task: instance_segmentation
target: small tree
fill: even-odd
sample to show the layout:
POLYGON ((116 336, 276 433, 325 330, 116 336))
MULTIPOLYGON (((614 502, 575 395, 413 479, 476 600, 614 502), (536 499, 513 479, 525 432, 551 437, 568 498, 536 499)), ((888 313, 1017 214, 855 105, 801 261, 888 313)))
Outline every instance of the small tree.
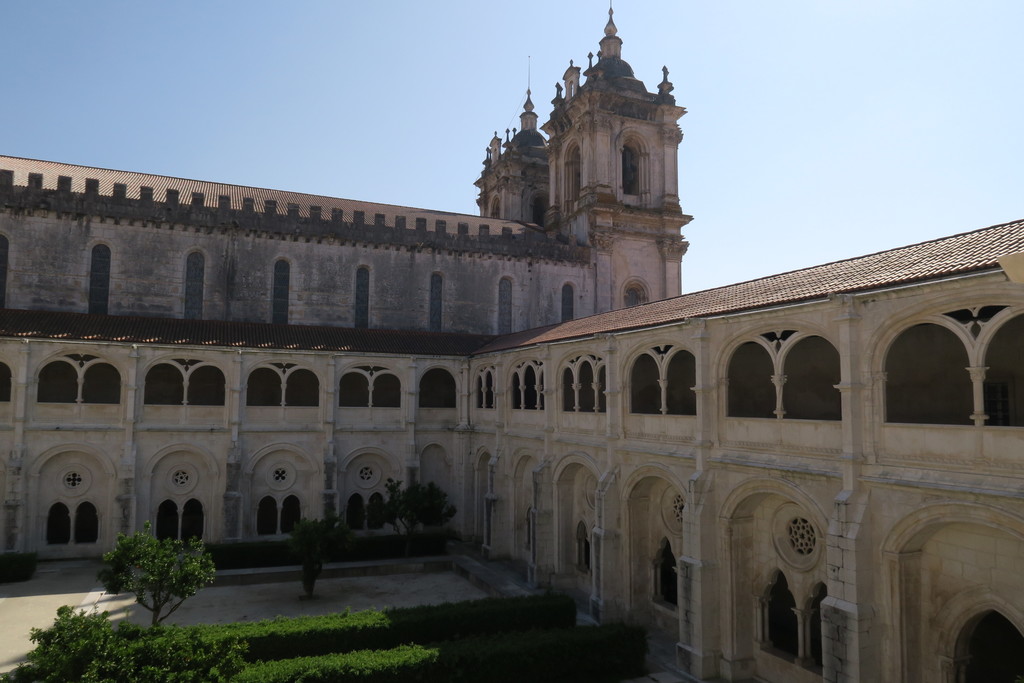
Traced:
POLYGON ((405 555, 410 556, 412 543, 412 535, 419 526, 443 526, 456 514, 456 508, 448 502, 448 495, 432 481, 425 485, 418 483, 402 488, 402 481, 389 478, 386 484, 388 499, 385 504, 385 517, 388 523, 392 525, 397 533, 406 537, 405 555))
POLYGON ((136 602, 152 614, 151 625, 157 625, 175 611, 184 601, 213 580, 216 570, 214 563, 201 540, 193 538, 186 544, 176 539, 157 539, 150 533, 151 525, 147 520, 143 530, 128 536, 120 533, 115 548, 102 557, 109 566, 99 572, 98 578, 107 592, 114 594, 128 592, 136 594, 136 602))
POLYGON ((338 516, 333 513, 321 520, 302 519, 295 524, 289 540, 289 545, 294 553, 300 558, 302 565, 302 585, 305 592, 303 597, 307 599, 312 598, 315 583, 322 570, 324 561, 351 547, 354 539, 351 530, 338 516))

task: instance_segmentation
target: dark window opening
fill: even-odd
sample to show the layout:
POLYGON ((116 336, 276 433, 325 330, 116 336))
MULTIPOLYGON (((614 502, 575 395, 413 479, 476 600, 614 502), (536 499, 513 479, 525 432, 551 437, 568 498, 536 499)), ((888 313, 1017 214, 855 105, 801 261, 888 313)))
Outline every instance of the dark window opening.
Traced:
POLYGON ((509 334, 512 330, 512 285, 510 279, 504 278, 499 281, 498 312, 498 334, 509 334))
POLYGON ((172 500, 165 500, 159 506, 157 511, 156 530, 156 538, 161 540, 164 539, 174 539, 178 538, 178 505, 172 500))
POLYGON ((768 639, 773 647, 794 657, 798 656, 798 627, 797 616, 794 610, 796 604, 784 574, 779 572, 776 579, 769 592, 768 613, 768 639))
POLYGON ((365 267, 359 267, 356 272, 355 306, 354 325, 357 328, 367 328, 369 323, 369 269, 365 267))
POLYGON ((0 308, 6 308, 6 287, 8 271, 9 251, 9 242, 7 237, 0 235, 0 308))
POLYGON ((434 273, 430 279, 429 302, 429 331, 441 331, 443 322, 442 313, 443 279, 440 274, 434 273))
POLYGON ((975 625, 967 643, 967 663, 964 683, 1014 683, 1024 671, 1024 638, 1014 625, 999 613, 992 610, 975 625))
POLYGON ((809 625, 809 641, 811 658, 818 667, 823 667, 822 635, 821 603, 827 596, 827 590, 825 584, 819 584, 815 591, 811 604, 811 611, 809 625))
POLYGON ((99 523, 97 511, 94 505, 89 502, 81 502, 76 509, 74 524, 74 543, 94 543, 97 541, 99 532, 99 523))
POLYGON ((93 314, 107 315, 108 310, 111 264, 111 250, 105 245, 97 245, 92 249, 91 256, 88 303, 88 313, 93 314))
POLYGON ((282 402, 282 378, 280 373, 270 368, 257 368, 248 376, 246 406, 280 406, 282 402))
POLYGON ((121 380, 119 372, 111 365, 104 363, 97 363, 86 368, 83 380, 82 397, 83 403, 98 404, 120 404, 121 386, 121 380))
POLYGON ((659 596, 666 603, 677 605, 677 563, 670 544, 665 538, 658 556, 658 574, 659 596))
POLYGON ((365 517, 364 501, 361 495, 357 493, 353 493, 349 498, 346 507, 346 516, 345 514, 346 524, 352 529, 364 529, 365 517))
POLYGON ((770 418, 775 416, 776 400, 775 386, 772 381, 773 363, 768 351, 755 342, 746 342, 737 348, 729 362, 728 377, 728 415, 732 417, 770 418))
POLYGON ((370 530, 377 530, 383 528, 385 522, 384 505, 384 500, 381 493, 376 492, 369 497, 369 502, 367 508, 367 528, 370 530))
POLYGON ((425 408, 456 408, 456 383, 454 377, 446 370, 439 368, 435 368, 426 372, 420 380, 419 393, 419 406, 425 408))
POLYGON ((564 322, 574 319, 574 289, 572 285, 567 283, 563 285, 561 292, 561 321, 564 322))
POLYGON ((579 382, 578 403, 577 409, 582 412, 595 412, 597 408, 595 384, 595 380, 593 368, 589 362, 584 362, 577 366, 579 382))
POLYGON ((662 392, 657 363, 653 357, 646 353, 639 356, 634 363, 630 373, 630 411, 635 414, 662 414, 662 392))
POLYGON ((51 545, 66 544, 70 543, 71 537, 71 522, 69 509, 62 503, 55 503, 50 507, 47 518, 46 537, 46 542, 51 545))
POLYGON ((72 365, 63 361, 55 361, 43 367, 39 375, 37 394, 37 401, 41 403, 75 403, 78 398, 78 373, 72 365))
POLYGON ((373 384, 371 400, 373 407, 392 408, 399 408, 401 405, 401 383, 397 376, 390 374, 383 374, 375 376, 373 384))
POLYGON ((634 284, 627 288, 624 295, 624 307, 633 307, 647 302, 648 298, 645 289, 639 285, 634 284))
POLYGON ((272 535, 277 533, 277 502, 272 496, 265 496, 259 502, 257 510, 256 531, 258 535, 272 535))
POLYGON ((841 394, 835 387, 840 383, 840 356, 834 346, 822 337, 812 336, 797 341, 787 355, 783 371, 787 379, 782 389, 784 410, 784 417, 794 419, 825 420, 841 420, 841 394))
POLYGON ((284 500, 281 507, 280 533, 290 533, 294 530, 295 525, 301 518, 301 505, 298 497, 294 495, 289 495, 284 500))
POLYGON ((984 412, 989 416, 988 425, 1016 426, 1024 426, 1024 355, 1021 351, 1021 341, 1024 337, 1024 315, 1019 315, 1003 323, 993 336, 986 352, 984 365, 988 367, 986 374, 984 412))
POLYGON ((996 426, 1009 426, 1011 422, 1010 384, 1006 382, 985 381, 983 385, 984 411, 988 418, 986 424, 996 426))
POLYGON ((576 533, 576 561, 577 569, 589 573, 591 569, 591 544, 587 528, 584 522, 580 521, 577 526, 576 533))
POLYGON ((177 367, 163 362, 151 368, 147 373, 145 378, 144 399, 144 405, 182 405, 184 398, 184 380, 181 370, 177 367))
POLYGON ((312 371, 305 369, 295 369, 286 376, 285 399, 285 405, 299 407, 314 407, 319 405, 319 381, 317 377, 312 371))
POLYGON ((225 406, 225 379, 222 371, 214 366, 200 366, 191 371, 188 378, 188 401, 189 405, 206 406, 225 406))
POLYGON ((623 147, 621 157, 622 185, 624 194, 629 195, 638 195, 640 192, 639 153, 632 147, 628 145, 623 147))
POLYGON ((538 195, 533 198, 531 209, 532 222, 539 226, 544 227, 545 217, 547 207, 547 199, 542 195, 538 195))
POLYGON ((12 374, 10 369, 6 364, 0 363, 0 402, 8 402, 11 400, 12 380, 12 374))
POLYGON ((339 406, 344 407, 368 407, 370 399, 369 384, 369 378, 361 373, 355 372, 349 372, 342 376, 339 386, 339 406))
POLYGON ((695 357, 689 351, 678 351, 670 360, 667 368, 666 377, 667 382, 666 391, 666 403, 667 413, 671 415, 697 415, 697 409, 696 394, 694 390, 696 383, 696 368, 695 357))
POLYGON ((181 540, 187 540, 193 538, 202 539, 204 522, 203 507, 201 503, 195 499, 190 499, 183 505, 181 520, 181 540))
POLYGON ((271 323, 276 324, 288 324, 290 277, 290 264, 284 260, 278 260, 274 265, 272 296, 272 316, 271 323))
POLYGON ((971 416, 974 412, 973 387, 967 368, 969 364, 967 352, 959 338, 949 330, 936 324, 918 324, 902 332, 889 349, 885 360, 886 382, 886 421, 897 423, 940 424, 963 425, 972 423, 971 416))
POLYGON ((188 255, 186 262, 184 315, 185 319, 202 319, 203 311, 205 265, 203 253, 193 252, 188 255))

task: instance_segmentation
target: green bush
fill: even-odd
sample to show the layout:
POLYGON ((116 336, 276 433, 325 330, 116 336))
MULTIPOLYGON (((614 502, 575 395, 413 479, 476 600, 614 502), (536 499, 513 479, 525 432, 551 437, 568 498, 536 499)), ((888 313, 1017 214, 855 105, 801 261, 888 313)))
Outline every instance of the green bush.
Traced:
POLYGON ((647 650, 645 632, 640 628, 621 625, 569 628, 487 636, 424 646, 404 646, 390 650, 366 651, 259 663, 249 667, 235 679, 241 683, 283 683, 287 681, 301 681, 305 683, 418 681, 424 683, 521 683, 526 680, 535 683, 611 683, 644 675, 644 658, 647 650))
POLYGON ((130 624, 121 624, 115 631, 105 613, 89 614, 64 606, 58 609, 56 621, 49 629, 32 629, 31 640, 37 645, 27 656, 27 662, 3 677, 3 681, 58 683, 69 681, 84 681, 110 683, 195 683, 228 681, 244 667, 242 655, 245 646, 236 639, 223 639, 215 643, 206 643, 191 629, 170 626, 143 628, 130 624))
MULTIPOLYGON (((225 544, 207 544, 206 549, 212 556, 218 569, 262 568, 299 565, 300 561, 290 550, 286 541, 259 541, 225 544)), ((396 535, 356 537, 354 546, 346 552, 331 557, 329 561, 365 561, 405 557, 405 538, 396 535)), ((444 533, 416 534, 412 540, 412 556, 446 555, 446 544, 450 536, 444 533)))
POLYGON ((379 611, 370 610, 321 616, 218 625, 203 625, 194 627, 203 639, 212 644, 224 639, 238 639, 249 643, 249 660, 272 660, 362 650, 389 649, 401 644, 442 641, 471 636, 537 629, 567 628, 575 624, 576 608, 572 599, 564 595, 550 594, 516 598, 488 598, 480 600, 379 611))
POLYGON ((8 553, 0 555, 0 583, 25 581, 31 578, 35 571, 37 563, 37 557, 36 553, 8 553))

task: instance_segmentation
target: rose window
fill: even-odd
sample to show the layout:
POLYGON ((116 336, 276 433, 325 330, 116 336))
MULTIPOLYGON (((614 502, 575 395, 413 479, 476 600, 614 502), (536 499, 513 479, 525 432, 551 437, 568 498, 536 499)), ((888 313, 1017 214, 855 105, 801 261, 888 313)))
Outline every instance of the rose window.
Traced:
POLYGON ((184 470, 177 470, 171 475, 172 482, 176 487, 183 488, 189 485, 191 478, 189 473, 184 470))
POLYGON ((275 482, 282 482, 286 481, 288 477, 288 473, 286 469, 282 467, 274 469, 272 476, 275 482))
POLYGON ((805 556, 811 554, 815 548, 816 540, 816 535, 813 527, 805 518, 794 518, 789 522, 788 529, 789 542, 794 551, 799 554, 805 556))
POLYGON ((72 489, 79 487, 83 482, 83 477, 78 471, 71 471, 66 474, 64 478, 64 484, 67 488, 72 489))
POLYGON ((684 502, 682 496, 676 493, 672 501, 672 508, 674 519, 681 524, 683 521, 684 502))
POLYGON ((359 478, 363 481, 369 481, 373 479, 375 474, 373 468, 369 466, 365 466, 360 469, 358 474, 359 478))

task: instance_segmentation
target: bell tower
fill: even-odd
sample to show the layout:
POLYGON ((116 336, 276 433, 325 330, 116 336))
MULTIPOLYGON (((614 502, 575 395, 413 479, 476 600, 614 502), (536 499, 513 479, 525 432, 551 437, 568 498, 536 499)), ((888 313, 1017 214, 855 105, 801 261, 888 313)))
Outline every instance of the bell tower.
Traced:
POLYGON ((679 232, 693 218, 682 213, 678 193, 677 153, 682 134, 677 122, 687 111, 676 104, 666 67, 656 92, 648 92, 643 82, 635 77, 632 67, 621 58, 622 42, 610 12, 595 64, 592 53, 581 84, 581 68, 571 62, 556 90, 551 117, 541 128, 548 134, 549 205, 544 225, 592 248, 596 313, 678 295, 680 291, 681 259, 688 245, 679 232))

